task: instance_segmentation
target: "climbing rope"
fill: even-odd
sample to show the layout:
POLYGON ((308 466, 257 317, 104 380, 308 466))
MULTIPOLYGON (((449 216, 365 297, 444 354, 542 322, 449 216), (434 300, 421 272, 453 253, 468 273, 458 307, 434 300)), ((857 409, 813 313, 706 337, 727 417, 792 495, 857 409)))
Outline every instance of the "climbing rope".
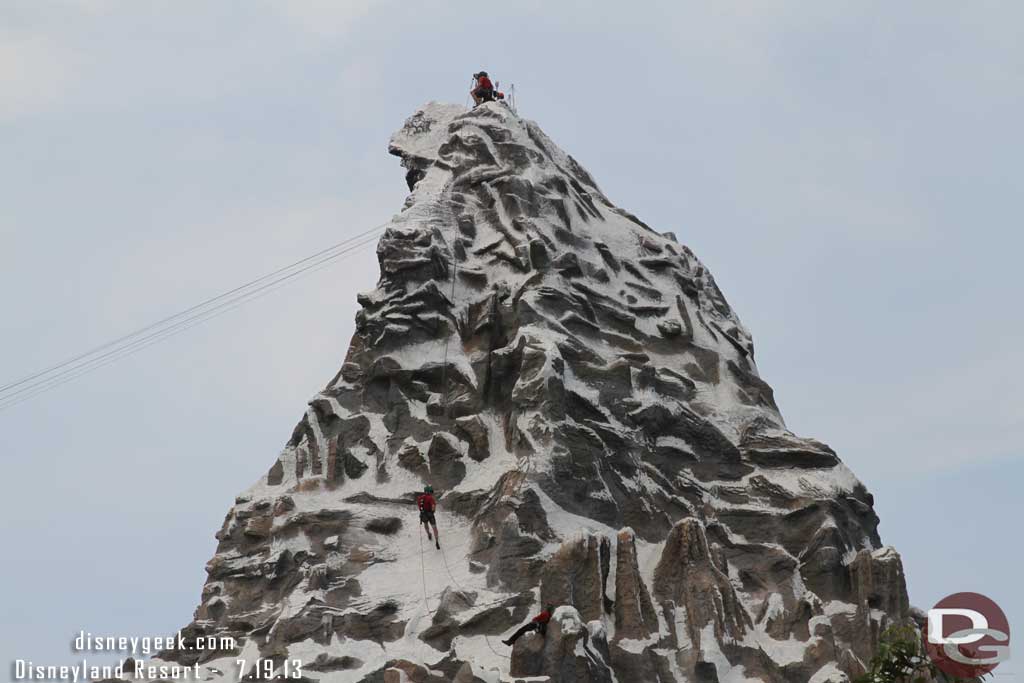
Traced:
MULTIPOLYGON (((448 368, 450 340, 451 334, 445 334, 442 367, 441 388, 442 396, 441 401, 444 413, 447 417, 449 406, 448 368)), ((450 266, 449 274, 451 279, 449 299, 452 307, 453 319, 457 314, 455 293, 458 274, 458 264, 451 246, 449 245, 449 256, 447 260, 450 266)), ((517 459, 515 471, 520 475, 512 495, 516 497, 534 464, 529 456, 517 459)), ((423 528, 421 524, 419 530, 421 573, 424 605, 431 616, 426 588, 424 555, 423 550, 423 528)), ((464 594, 468 593, 455 578, 448 562, 445 550, 439 546, 445 570, 454 587, 464 594)), ((483 633, 485 642, 489 650, 496 656, 506 660, 511 660, 510 656, 499 652, 492 646, 488 633, 483 633)), ((506 602, 507 598, 475 606, 479 608, 488 607, 495 604, 506 602)), ((455 333, 459 335, 458 322, 454 323, 455 333)), ((462 559, 468 559, 469 553, 465 552, 462 559)), ((565 392, 563 391, 562 401, 564 410, 565 392)), ((514 84, 511 90, 514 98, 514 84)), ((467 539, 467 547, 472 539, 467 539)), ((444 591, 434 595, 442 595, 444 591)))
MULTIPOLYGON (((472 606, 475 608, 479 608, 488 607, 504 603, 511 599, 511 597, 505 597, 472 606)), ((440 591, 427 595, 427 598, 432 599, 440 597, 450 588, 447 586, 440 591)), ((392 595, 386 597, 400 598, 402 595, 392 595)))
MULTIPOLYGON (((442 397, 441 401, 445 416, 449 413, 449 390, 447 378, 450 339, 451 335, 445 335, 443 356, 441 385, 442 397)), ((457 315, 455 296, 456 282, 458 274, 458 261, 455 259, 453 249, 449 245, 449 256, 446 260, 450 267, 451 283, 449 300, 452 302, 453 318, 457 315)), ((524 457, 517 460, 515 471, 522 475, 516 485, 512 495, 516 496, 527 479, 530 470, 533 466, 532 458, 524 457)), ((562 403, 563 413, 565 410, 565 390, 562 394, 562 403)), ((459 334, 457 322, 454 329, 459 334)))
MULTIPOLYGON (((423 542, 424 529, 421 524, 419 527, 419 539, 421 567, 421 577, 424 605, 429 615, 433 618, 433 611, 430 609, 427 595, 425 573, 425 565, 423 547, 423 542)), ((446 572, 454 585, 461 593, 465 594, 469 593, 459 583, 455 578, 447 562, 446 555, 443 548, 439 548, 441 552, 442 559, 446 572)), ((483 634, 488 648, 497 656, 505 659, 510 660, 510 656, 497 652, 490 643, 489 637, 487 633, 483 634)), ((508 597, 475 606, 480 608, 502 603, 507 601, 508 597)), ((431 598, 441 595, 445 592, 444 590, 439 593, 434 594, 431 598)), ((468 553, 461 558, 463 559, 468 558, 468 553)))
MULTIPOLYGON (((449 409, 449 390, 447 377, 449 360, 449 352, 451 333, 445 335, 443 343, 443 352, 441 386, 442 397, 441 401, 446 417, 449 409)), ((448 258, 442 257, 450 266, 449 274, 451 283, 449 291, 449 300, 452 306, 452 317, 457 318, 456 296, 455 295, 459 264, 455 257, 453 248, 448 244, 448 258)), ((445 552, 442 547, 442 556, 448 575, 459 589, 465 592, 454 578, 448 565, 445 552)), ((423 530, 421 525, 420 530, 421 560, 421 568, 423 563, 422 542, 423 530)), ((521 463, 517 462, 516 471, 524 474, 521 463)), ((455 333, 459 335, 458 322, 453 323, 455 333)), ((462 559, 468 558, 469 553, 465 552, 462 559)), ((468 539, 465 548, 472 540, 468 539)), ((424 595, 426 594, 424 578, 424 595)), ((504 656, 496 652, 500 656, 504 656)))
MULTIPOLYGON (((454 577, 447 562, 443 547, 441 550, 442 559, 447 573, 452 582, 458 590, 464 594, 468 593, 458 582, 454 577)), ((505 659, 510 660, 510 656, 499 653, 493 647, 490 642, 488 634, 483 633, 488 648, 497 656, 505 659)))
MULTIPOLYGON (((442 407, 447 418, 448 412, 448 392, 447 379, 448 357, 451 334, 445 335, 444 346, 444 352, 442 368, 442 407)), ((449 246, 450 256, 449 262, 453 269, 449 271, 451 277, 450 300, 452 305, 453 319, 457 314, 457 310, 455 304, 455 288, 458 271, 458 264, 454 258, 454 254, 449 246)), ((460 335, 457 322, 454 325, 456 333, 460 335)))
POLYGON ((430 610, 427 598, 425 574, 425 565, 423 551, 423 546, 422 542, 423 538, 423 526, 419 524, 419 531, 421 570, 421 575, 423 594, 424 605, 428 613, 432 617, 434 613, 430 610))

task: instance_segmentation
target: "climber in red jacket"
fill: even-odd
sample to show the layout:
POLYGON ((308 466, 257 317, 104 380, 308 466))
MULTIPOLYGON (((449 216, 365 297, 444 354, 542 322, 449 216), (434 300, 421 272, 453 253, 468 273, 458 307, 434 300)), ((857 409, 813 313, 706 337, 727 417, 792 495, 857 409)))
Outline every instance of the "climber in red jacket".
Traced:
POLYGON ((519 638, 527 632, 535 631, 539 632, 543 637, 546 633, 546 629, 547 625, 550 620, 555 609, 553 605, 549 604, 540 613, 529 622, 521 627, 508 638, 502 641, 505 644, 511 646, 519 638))
POLYGON ((474 86, 471 92, 475 105, 479 105, 483 102, 495 101, 495 90, 493 85, 485 71, 481 71, 473 74, 474 82, 474 86))
POLYGON ((424 487, 424 493, 418 496, 417 501, 417 505, 420 516, 420 521, 426 530, 428 540, 435 540, 436 548, 440 549, 437 525, 435 516, 436 506, 436 501, 433 495, 433 488, 430 484, 424 487), (431 525, 433 529, 433 538, 431 535, 431 525))

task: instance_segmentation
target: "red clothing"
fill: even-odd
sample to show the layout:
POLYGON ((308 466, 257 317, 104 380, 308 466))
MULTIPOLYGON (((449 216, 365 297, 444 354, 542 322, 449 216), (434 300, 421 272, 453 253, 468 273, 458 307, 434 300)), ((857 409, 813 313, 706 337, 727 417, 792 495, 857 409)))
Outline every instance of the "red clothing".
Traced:
POLYGON ((532 619, 532 622, 543 624, 547 624, 551 618, 551 614, 545 610, 532 619))
POLYGON ((417 505, 419 510, 422 511, 432 512, 436 510, 436 501, 432 495, 424 493, 420 495, 417 500, 417 505))
POLYGON ((476 88, 486 90, 493 90, 493 85, 489 78, 485 76, 478 78, 476 88))

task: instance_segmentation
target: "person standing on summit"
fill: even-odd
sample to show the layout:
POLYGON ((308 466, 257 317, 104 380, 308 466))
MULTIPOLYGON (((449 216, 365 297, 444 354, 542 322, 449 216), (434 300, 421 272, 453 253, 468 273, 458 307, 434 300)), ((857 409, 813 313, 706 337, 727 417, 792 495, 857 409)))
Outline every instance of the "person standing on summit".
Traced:
POLYGON ((436 549, 440 549, 437 525, 435 516, 436 506, 436 500, 433 495, 433 488, 430 484, 424 487, 424 493, 418 496, 417 501, 417 505, 420 516, 420 521, 426 530, 428 540, 435 540, 436 549), (433 538, 431 535, 431 525, 433 529, 433 538))
POLYGON ((474 82, 474 86, 470 93, 476 106, 484 102, 495 101, 495 92, 494 87, 488 76, 487 72, 481 71, 473 74, 474 82))

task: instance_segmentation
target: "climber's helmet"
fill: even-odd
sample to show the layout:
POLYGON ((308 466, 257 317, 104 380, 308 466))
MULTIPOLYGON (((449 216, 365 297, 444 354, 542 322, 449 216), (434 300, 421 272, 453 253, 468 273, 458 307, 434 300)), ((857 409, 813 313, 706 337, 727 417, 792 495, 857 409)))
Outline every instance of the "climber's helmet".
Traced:
POLYGON ((424 488, 424 492, 430 494, 431 494, 435 491, 431 485, 426 485, 424 488))
POLYGON ((549 614, 553 614, 555 607, 553 604, 546 604, 545 609, 549 614))

